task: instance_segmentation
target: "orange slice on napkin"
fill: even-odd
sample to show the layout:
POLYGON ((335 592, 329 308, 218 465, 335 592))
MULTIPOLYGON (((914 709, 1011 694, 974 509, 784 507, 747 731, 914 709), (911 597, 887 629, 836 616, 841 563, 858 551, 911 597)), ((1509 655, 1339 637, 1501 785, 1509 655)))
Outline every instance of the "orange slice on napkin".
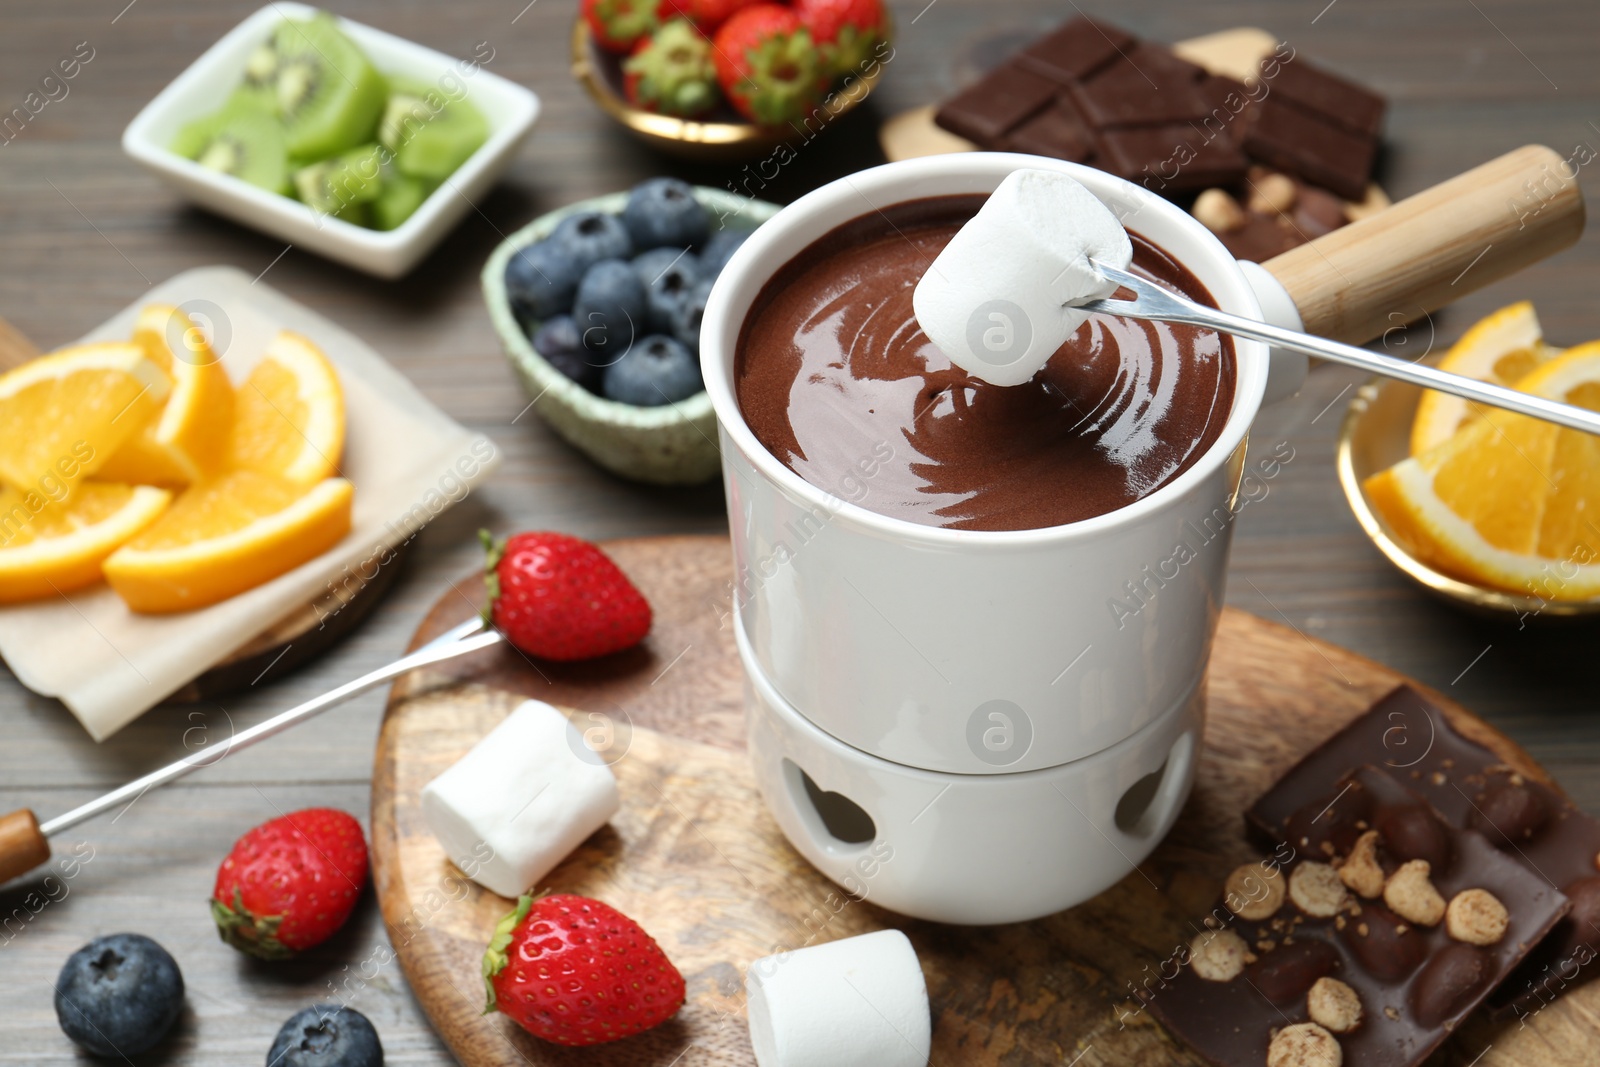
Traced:
POLYGON ((25 494, 36 493, 46 500, 63 500, 83 480, 103 467, 113 453, 159 412, 171 389, 170 377, 138 345, 124 342, 75 346, 34 359, 0 377, 0 479, 25 494))
MULTIPOLYGON (((1492 408, 1441 444, 1368 478, 1362 485, 1370 502, 1392 532, 1420 559, 1441 571, 1474 583, 1555 600, 1580 600, 1600 595, 1600 437, 1492 408)), ((1600 341, 1571 348, 1515 384, 1517 389, 1600 412, 1600 341)))
POLYGON ((115 452, 100 473, 102 478, 114 481, 182 487, 218 472, 226 460, 234 409, 234 388, 204 333, 188 315, 172 305, 149 305, 141 311, 133 336, 151 360, 161 366, 173 379, 173 389, 161 413, 115 452))
MULTIPOLYGON (((1531 301, 1523 301, 1502 308, 1474 324, 1451 348, 1439 365, 1440 369, 1511 388, 1539 366, 1562 352, 1543 341, 1541 327, 1531 301)), ((1438 391, 1424 391, 1413 423, 1410 452, 1415 457, 1437 446, 1490 410, 1485 406, 1438 391)))
POLYGON ((345 438, 344 396, 335 369, 319 349, 304 337, 284 330, 270 344, 264 356, 237 391, 229 467, 280 477, 307 487, 337 473, 345 438))
POLYGON ((83 483, 67 502, 53 503, 36 493, 24 493, 8 486, 0 487, 0 603, 11 603, 53 596, 99 582, 103 560, 157 519, 170 503, 170 493, 157 488, 91 482, 83 483))
POLYGON ((353 494, 352 484, 341 478, 328 478, 308 488, 283 477, 248 470, 232 472, 184 492, 164 516, 105 560, 104 577, 134 612, 169 613, 205 607, 265 583, 327 551, 350 531, 353 494))

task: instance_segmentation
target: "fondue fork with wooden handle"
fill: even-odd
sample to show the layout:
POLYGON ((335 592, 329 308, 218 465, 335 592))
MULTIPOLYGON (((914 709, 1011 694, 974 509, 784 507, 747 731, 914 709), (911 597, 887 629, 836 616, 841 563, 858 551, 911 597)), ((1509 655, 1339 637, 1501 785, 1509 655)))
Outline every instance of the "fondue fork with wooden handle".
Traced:
POLYGON ((49 838, 112 809, 134 803, 148 791, 171 782, 276 735, 358 695, 414 669, 462 656, 503 642, 502 635, 475 616, 405 656, 207 748, 142 777, 66 813, 41 824, 32 811, 24 809, 0 817, 0 885, 46 863, 51 857, 49 838))

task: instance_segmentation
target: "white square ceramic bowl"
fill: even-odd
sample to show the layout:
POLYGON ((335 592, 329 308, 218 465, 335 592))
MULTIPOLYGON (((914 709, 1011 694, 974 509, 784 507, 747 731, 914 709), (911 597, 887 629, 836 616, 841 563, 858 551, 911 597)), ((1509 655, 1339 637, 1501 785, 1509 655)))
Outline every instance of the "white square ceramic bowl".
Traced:
POLYGON ((426 255, 503 173, 540 115, 538 95, 469 61, 463 61, 365 25, 340 18, 340 27, 365 53, 381 73, 432 83, 452 71, 490 124, 491 137, 400 226, 390 231, 372 230, 313 212, 306 204, 205 168, 172 152, 169 147, 183 124, 215 111, 241 80, 247 58, 283 18, 306 19, 318 9, 294 2, 273 2, 255 12, 214 44, 140 111, 123 133, 124 151, 203 207, 357 269, 385 278, 401 277, 426 255))

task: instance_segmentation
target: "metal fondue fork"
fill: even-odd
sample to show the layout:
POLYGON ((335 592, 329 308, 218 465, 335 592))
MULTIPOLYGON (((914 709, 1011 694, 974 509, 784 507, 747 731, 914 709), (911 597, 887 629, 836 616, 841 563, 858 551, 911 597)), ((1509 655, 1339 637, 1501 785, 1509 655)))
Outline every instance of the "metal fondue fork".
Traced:
POLYGON ((24 810, 0 817, 0 885, 49 860, 50 853, 46 839, 119 806, 131 803, 150 790, 165 785, 273 736, 415 668, 446 661, 503 642, 503 636, 476 617, 462 623, 405 656, 275 716, 223 741, 142 777, 44 823, 37 824, 32 813, 24 810))
POLYGON ((1091 264, 1102 277, 1134 292, 1135 300, 1101 299, 1075 305, 1085 311, 1136 319, 1190 324, 1264 342, 1442 392, 1600 436, 1600 413, 1449 372, 1425 364, 1413 363, 1346 344, 1274 326, 1198 304, 1131 273, 1091 260, 1091 264))

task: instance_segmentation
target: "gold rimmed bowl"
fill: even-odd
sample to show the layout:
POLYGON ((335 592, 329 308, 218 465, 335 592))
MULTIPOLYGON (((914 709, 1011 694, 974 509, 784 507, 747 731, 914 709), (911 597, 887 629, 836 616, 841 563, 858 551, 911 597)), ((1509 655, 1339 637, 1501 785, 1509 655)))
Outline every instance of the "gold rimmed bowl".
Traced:
POLYGON ((1469 583, 1437 570, 1413 555, 1403 542, 1393 535, 1373 508, 1361 487, 1364 479, 1408 457, 1411 428, 1423 391, 1419 386, 1377 377, 1363 385, 1353 398, 1339 431, 1336 463, 1340 484, 1357 521, 1371 541, 1395 566, 1430 593, 1475 614, 1521 625, 1536 620, 1574 620, 1600 617, 1600 598, 1578 601, 1549 600, 1534 595, 1510 593, 1469 583))
MULTIPOLYGON (((725 102, 703 119, 685 119, 649 111, 632 105, 624 95, 623 57, 600 47, 582 16, 575 21, 572 37, 572 75, 604 112, 639 138, 658 150, 702 163, 752 159, 775 150, 781 145, 807 141, 862 103, 883 76, 887 61, 873 63, 869 71, 847 74, 838 79, 827 96, 805 119, 779 126, 761 126, 747 121, 725 102)), ((891 40, 893 28, 886 13, 885 36, 891 40)))

